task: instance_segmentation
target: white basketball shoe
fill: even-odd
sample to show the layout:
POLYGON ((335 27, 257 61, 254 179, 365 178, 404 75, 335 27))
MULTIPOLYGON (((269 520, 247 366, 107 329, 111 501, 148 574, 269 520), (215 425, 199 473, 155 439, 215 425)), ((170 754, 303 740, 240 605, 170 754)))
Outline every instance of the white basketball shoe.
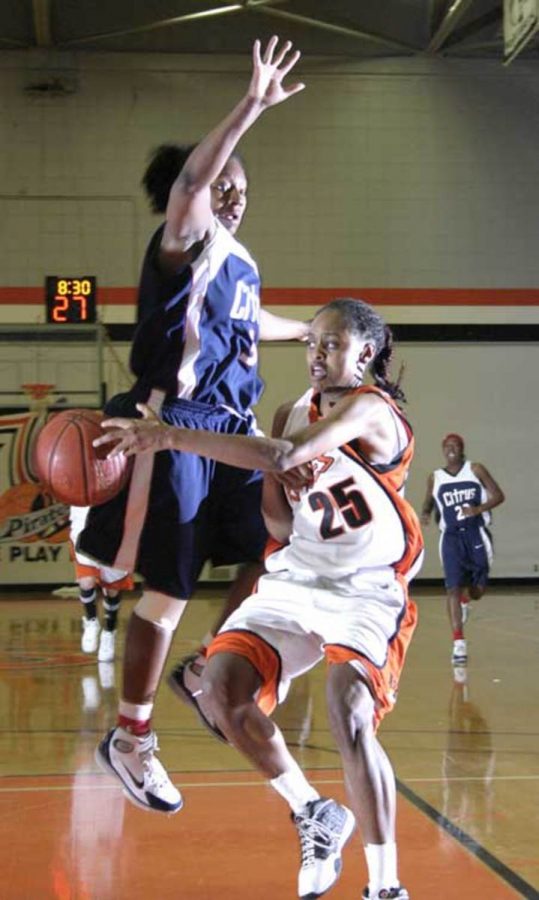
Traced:
POLYGON ((453 666, 465 666, 467 663, 467 644, 465 639, 458 639, 453 641, 452 662, 453 666))
POLYGON ((110 631, 102 630, 99 641, 98 658, 98 662, 113 662, 115 655, 115 649, 116 631, 110 631))
POLYGON ((345 844, 355 829, 355 818, 350 810, 331 799, 321 798, 310 802, 300 814, 292 815, 292 820, 298 830, 301 848, 301 865, 298 878, 298 896, 304 900, 319 897, 331 888, 338 878, 342 867, 341 853, 345 844))
POLYGON ((142 737, 135 736, 121 727, 116 727, 109 732, 97 747, 95 755, 96 761, 103 770, 119 779, 123 786, 124 794, 132 803, 140 808, 171 814, 179 811, 183 805, 182 796, 171 781, 165 769, 154 754, 158 749, 157 738, 154 731, 142 737))
POLYGON ((97 651, 100 629, 100 625, 97 618, 89 619, 83 616, 82 621, 82 625, 81 648, 84 653, 93 653, 97 651))

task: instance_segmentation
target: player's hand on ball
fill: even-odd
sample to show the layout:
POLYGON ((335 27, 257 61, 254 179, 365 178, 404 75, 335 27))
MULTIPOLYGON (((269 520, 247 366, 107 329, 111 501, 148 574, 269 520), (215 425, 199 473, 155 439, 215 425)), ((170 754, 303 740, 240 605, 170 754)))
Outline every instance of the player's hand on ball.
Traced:
POLYGON ((169 434, 169 427, 163 424, 153 411, 144 404, 137 404, 137 409, 142 413, 143 419, 135 419, 118 417, 104 420, 101 425, 107 432, 92 442, 95 447, 102 446, 110 443, 114 444, 107 456, 112 457, 122 453, 126 456, 147 452, 156 452, 167 448, 167 441, 169 434))

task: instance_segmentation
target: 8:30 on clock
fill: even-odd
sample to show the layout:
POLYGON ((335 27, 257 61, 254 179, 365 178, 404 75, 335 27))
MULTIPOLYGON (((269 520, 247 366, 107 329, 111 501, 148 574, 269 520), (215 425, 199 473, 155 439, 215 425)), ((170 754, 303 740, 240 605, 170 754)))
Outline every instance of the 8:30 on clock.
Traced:
POLYGON ((46 276, 46 312, 47 322, 51 324, 87 324, 96 322, 96 278, 92 276, 69 277, 65 276, 46 276))

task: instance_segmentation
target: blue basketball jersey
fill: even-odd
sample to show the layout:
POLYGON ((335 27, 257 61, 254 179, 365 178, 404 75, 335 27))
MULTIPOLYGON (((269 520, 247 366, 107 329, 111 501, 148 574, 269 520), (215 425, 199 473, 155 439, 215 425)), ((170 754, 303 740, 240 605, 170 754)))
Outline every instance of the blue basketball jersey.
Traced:
POLYGON ((137 295, 137 317, 136 321, 138 325, 157 309, 161 307, 184 289, 189 277, 189 266, 184 267, 180 272, 167 272, 160 264, 159 257, 163 234, 166 222, 163 222, 153 234, 148 244, 142 264, 137 295))
POLYGON ((482 524, 489 524, 491 515, 485 513, 478 517, 466 517, 463 513, 463 506, 478 506, 487 499, 487 493, 481 481, 473 471, 472 464, 466 460, 457 474, 452 475, 442 468, 435 470, 434 475, 433 497, 440 516, 439 524, 441 531, 458 530, 465 528, 476 528, 478 518, 482 524))
MULTIPOLYGON (((131 368, 138 377, 137 392, 141 397, 155 387, 164 390, 167 397, 230 407, 240 413, 248 413, 262 392, 263 384, 257 373, 260 305, 260 279, 256 263, 245 248, 217 221, 215 230, 195 260, 179 273, 168 277, 156 271, 153 278, 150 258, 142 272, 141 289, 153 294, 154 303, 138 303, 147 311, 136 332, 131 355, 131 368)), ((154 253, 158 251, 157 232, 154 236, 154 253)))

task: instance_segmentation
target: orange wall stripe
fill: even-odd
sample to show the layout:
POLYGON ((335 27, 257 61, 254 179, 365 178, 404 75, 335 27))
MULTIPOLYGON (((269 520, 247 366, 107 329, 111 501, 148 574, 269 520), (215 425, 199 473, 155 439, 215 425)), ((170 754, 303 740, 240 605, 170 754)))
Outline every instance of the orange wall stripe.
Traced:
MULTIPOLYGON (((45 305, 45 287, 17 287, 0 287, 0 305, 45 305)), ((98 286, 98 303, 102 305, 135 305, 137 292, 135 287, 110 287, 98 286)))
MULTIPOLYGON (((515 306, 519 307, 539 306, 539 288, 495 289, 469 288, 395 288, 351 287, 307 288, 263 287, 262 298, 265 305, 319 306, 336 297, 359 297, 376 305, 407 306, 515 306)), ((0 287, 0 305, 40 305, 45 303, 45 287, 22 287, 0 287)), ((98 285, 98 302, 102 305, 134 305, 136 301, 136 287, 107 287, 98 285)))

